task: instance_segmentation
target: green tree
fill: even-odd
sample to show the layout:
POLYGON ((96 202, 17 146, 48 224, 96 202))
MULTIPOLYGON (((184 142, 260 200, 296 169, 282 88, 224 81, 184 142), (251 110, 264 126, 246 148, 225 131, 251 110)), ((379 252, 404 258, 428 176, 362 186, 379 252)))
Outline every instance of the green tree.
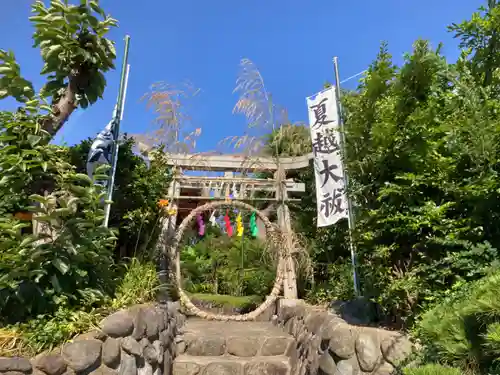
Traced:
MULTIPOLYGON (((85 107, 102 95, 105 83, 102 73, 113 67, 114 52, 111 42, 103 38, 116 21, 106 16, 95 1, 81 1, 79 7, 53 0, 47 9, 41 0, 33 4, 35 31, 34 38, 35 46, 40 46, 45 65, 41 74, 49 74, 49 82, 37 93, 30 82, 21 77, 20 70, 12 52, 0 51, 0 99, 10 96, 20 102, 20 107, 11 112, 0 111, 0 168, 2 175, 0 182, 0 247, 0 314, 3 319, 26 319, 34 315, 55 311, 58 307, 90 305, 103 298, 113 285, 114 272, 112 250, 116 239, 112 231, 102 226, 103 210, 101 203, 105 195, 85 174, 78 174, 67 161, 66 149, 48 144, 51 138, 77 106, 85 107), (34 213, 34 221, 14 217, 14 213, 29 211, 34 213), (101 15, 106 20, 99 22, 93 13, 101 15), (47 105, 46 99, 52 96, 52 106, 47 105)), ((106 178, 101 170, 96 178, 106 178)))
POLYGON ((347 167, 352 179, 352 190, 357 206, 358 247, 360 251, 365 294, 377 297, 389 313, 402 320, 411 319, 423 304, 437 298, 455 283, 464 280, 472 280, 482 276, 495 259, 498 245, 497 204, 496 162, 498 153, 497 100, 475 83, 473 76, 462 59, 456 64, 448 64, 438 51, 430 48, 428 42, 419 40, 415 43, 413 53, 406 56, 404 65, 395 69, 384 46, 362 82, 356 94, 345 97, 348 154, 347 167))
MULTIPOLYGON (((161 146, 153 149, 150 155, 155 155, 149 161, 135 152, 136 143, 134 138, 129 137, 125 134, 120 143, 110 219, 109 223, 110 227, 119 228, 118 242, 119 256, 124 257, 131 257, 135 255, 151 255, 159 229, 158 227, 161 213, 158 207, 159 200, 166 198, 171 177, 171 169, 167 162, 167 155, 161 146)), ((93 139, 87 139, 76 145, 69 148, 68 160, 81 173, 86 173, 86 161, 93 139)))
MULTIPOLYGON (((80 0, 80 5, 73 5, 61 0, 52 0, 47 8, 43 1, 37 0, 32 6, 33 15, 30 19, 35 28, 33 38, 35 47, 39 47, 44 63, 41 74, 47 76, 47 82, 38 94, 39 98, 51 98, 50 106, 43 107, 48 112, 39 119, 40 127, 53 137, 78 106, 85 108, 102 97, 106 84, 104 73, 114 68, 115 50, 114 43, 105 37, 109 30, 117 24, 116 20, 105 14, 97 0, 80 0)), ((14 53, 0 50, 0 99, 11 96, 20 102, 29 103, 36 99, 35 91, 31 82, 21 76, 20 67, 15 58, 14 53)))
POLYGON ((454 32, 456 37, 461 40, 460 47, 465 49, 466 55, 470 56, 469 62, 473 75, 485 86, 495 83, 497 86, 499 77, 495 73, 500 63, 500 3, 496 0, 487 0, 487 6, 480 7, 479 11, 474 13, 470 20, 466 20, 458 24, 453 24, 449 27, 450 31, 454 32))
MULTIPOLYGON (((112 255, 115 237, 110 229, 102 227, 103 213, 101 202, 105 193, 84 174, 76 174, 73 167, 66 162, 63 150, 56 146, 47 145, 47 134, 40 129, 37 121, 39 117, 35 114, 28 115, 26 109, 22 108, 14 113, 3 112, 0 116, 0 137, 2 144, 0 151, 0 168, 3 172, 0 187, 0 206, 2 213, 0 224, 0 313, 2 319, 18 321, 39 314, 53 311, 60 305, 78 306, 84 301, 91 304, 103 298, 113 285, 114 273, 112 255), (30 195, 32 182, 49 182, 54 188, 50 194, 30 195), (29 211, 35 213, 34 228, 31 221, 21 221, 12 215, 16 210, 29 211)), ((104 177, 100 171, 96 178, 104 177)))

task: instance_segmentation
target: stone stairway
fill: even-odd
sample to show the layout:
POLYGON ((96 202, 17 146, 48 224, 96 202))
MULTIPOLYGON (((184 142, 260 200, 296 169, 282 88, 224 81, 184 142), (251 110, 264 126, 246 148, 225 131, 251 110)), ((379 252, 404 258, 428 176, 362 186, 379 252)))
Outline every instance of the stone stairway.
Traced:
POLYGON ((227 322, 203 320, 195 318, 189 318, 183 328, 183 334, 177 337, 177 356, 173 364, 173 375, 291 375, 290 355, 295 348, 295 342, 294 338, 269 322, 227 322))

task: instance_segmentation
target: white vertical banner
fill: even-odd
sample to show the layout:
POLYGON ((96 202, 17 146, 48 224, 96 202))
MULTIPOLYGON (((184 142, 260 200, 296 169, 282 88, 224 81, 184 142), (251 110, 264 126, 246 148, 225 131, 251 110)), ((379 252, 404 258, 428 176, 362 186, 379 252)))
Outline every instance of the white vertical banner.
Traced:
POLYGON ((333 86, 315 95, 307 98, 308 114, 309 119, 314 160, 317 206, 317 227, 324 227, 332 225, 341 219, 348 217, 348 203, 345 190, 344 168, 342 164, 337 97, 335 88, 333 86))

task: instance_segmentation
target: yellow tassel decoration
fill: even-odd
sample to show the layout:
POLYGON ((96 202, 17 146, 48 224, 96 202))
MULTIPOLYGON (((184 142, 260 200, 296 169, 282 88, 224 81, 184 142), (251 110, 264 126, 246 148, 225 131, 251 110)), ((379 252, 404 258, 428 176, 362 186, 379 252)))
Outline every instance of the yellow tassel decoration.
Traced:
POLYGON ((242 237, 244 229, 244 228, 242 224, 242 220, 241 213, 238 213, 238 215, 236 219, 236 224, 237 235, 238 237, 242 237))

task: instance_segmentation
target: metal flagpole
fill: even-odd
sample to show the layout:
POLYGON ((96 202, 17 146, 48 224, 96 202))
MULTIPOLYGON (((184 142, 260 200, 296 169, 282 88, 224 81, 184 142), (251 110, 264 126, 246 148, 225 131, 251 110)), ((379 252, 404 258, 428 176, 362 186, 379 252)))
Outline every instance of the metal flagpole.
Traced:
POLYGON ((124 92, 123 96, 122 105, 122 109, 120 119, 121 122, 123 119, 124 111, 126 99, 127 90, 128 86, 128 81, 130 70, 130 64, 127 65, 126 75, 124 92))
POLYGON ((120 83, 118 97, 113 120, 114 130, 113 135, 114 135, 111 164, 111 177, 108 184, 107 195, 107 202, 105 206, 105 214, 103 226, 107 227, 109 220, 114 184, 118 155, 118 144, 120 124, 122 117, 125 94, 128 78, 128 57, 130 40, 130 36, 128 34, 125 38, 125 42, 124 59, 122 65, 120 83))
MULTIPOLYGON (((357 270, 356 251, 352 235, 355 225, 355 220, 354 213, 352 209, 352 202, 349 196, 347 196, 348 208, 349 243, 353 273, 353 277, 355 296, 360 297, 360 290, 357 270)), ((346 154, 344 125, 342 107, 340 102, 341 98, 340 85, 341 81, 340 81, 338 65, 338 57, 334 57, 333 60, 335 76, 337 100, 337 107, 339 119, 339 127, 341 139, 340 139, 342 154, 345 161, 346 154)), ((349 185, 349 178, 344 164, 344 175, 346 190, 349 185)))

